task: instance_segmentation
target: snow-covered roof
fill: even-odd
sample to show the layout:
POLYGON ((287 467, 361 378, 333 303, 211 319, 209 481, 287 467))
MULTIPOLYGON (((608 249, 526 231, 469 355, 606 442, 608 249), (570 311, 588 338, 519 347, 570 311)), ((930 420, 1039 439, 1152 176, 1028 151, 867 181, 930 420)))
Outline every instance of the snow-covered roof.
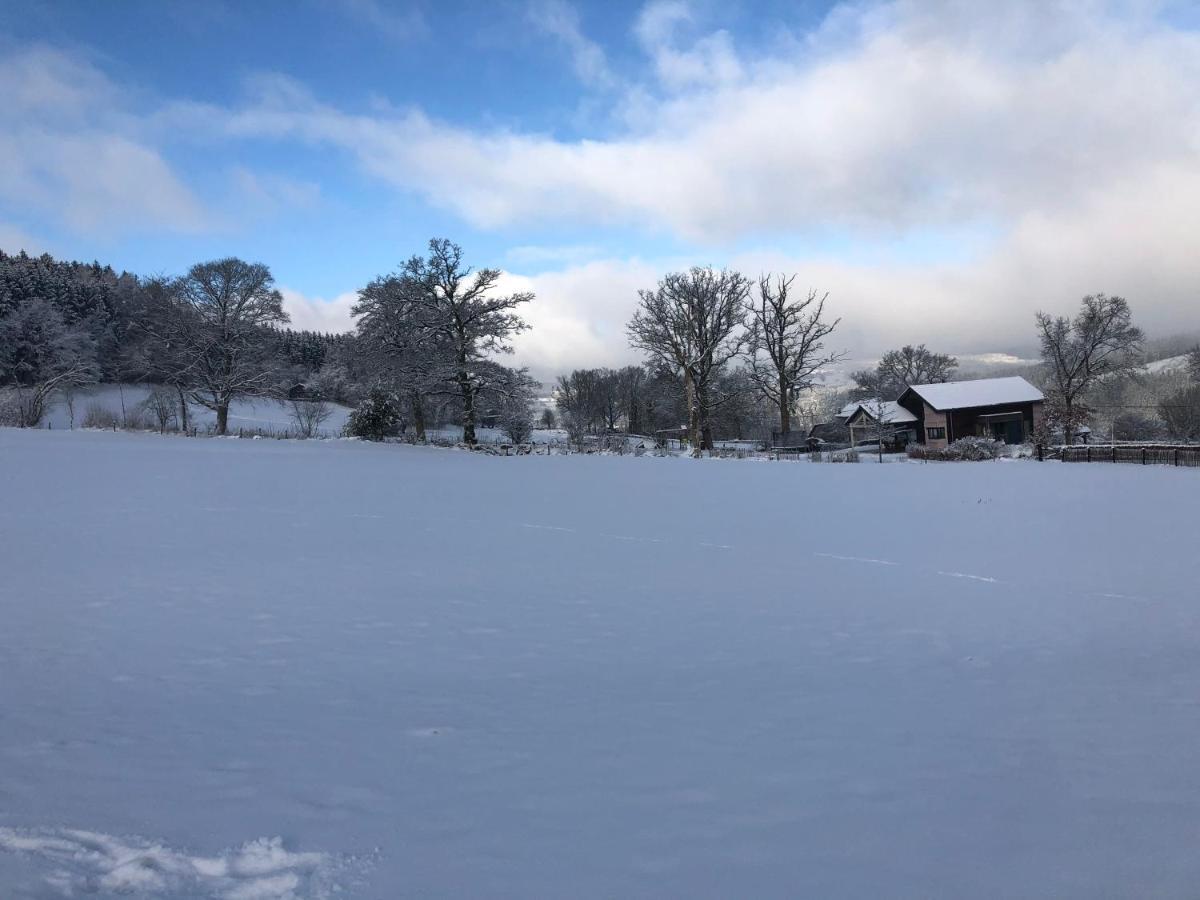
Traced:
POLYGON ((881 401, 877 399, 867 399, 850 404, 845 408, 850 410, 848 418, 852 418, 861 408, 867 416, 873 419, 879 418, 884 424, 899 424, 919 421, 914 415, 895 401, 881 401))
POLYGON ((837 414, 837 418, 843 419, 847 419, 854 414, 862 401, 851 401, 841 408, 837 414))
POLYGON ((1006 377, 910 386, 908 390, 912 391, 934 409, 940 411, 1032 402, 1045 400, 1042 392, 1020 376, 1006 377))

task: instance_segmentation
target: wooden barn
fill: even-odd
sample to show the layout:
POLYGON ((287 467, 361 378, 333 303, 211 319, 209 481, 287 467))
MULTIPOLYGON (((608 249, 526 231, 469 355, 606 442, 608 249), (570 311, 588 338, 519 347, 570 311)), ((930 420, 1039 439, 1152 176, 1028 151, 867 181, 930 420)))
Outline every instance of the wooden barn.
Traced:
POLYGON ((957 439, 969 436, 989 437, 1011 444, 1027 443, 1042 422, 1044 399, 1042 392, 1021 377, 1005 377, 909 386, 896 402, 915 418, 916 440, 933 448, 943 448, 957 439))
POLYGON ((917 417, 907 409, 894 401, 882 401, 874 399, 855 402, 842 409, 842 413, 846 414, 845 425, 848 430, 852 447, 867 440, 879 440, 878 420, 882 420, 885 434, 884 445, 890 448, 899 449, 917 440, 917 417))

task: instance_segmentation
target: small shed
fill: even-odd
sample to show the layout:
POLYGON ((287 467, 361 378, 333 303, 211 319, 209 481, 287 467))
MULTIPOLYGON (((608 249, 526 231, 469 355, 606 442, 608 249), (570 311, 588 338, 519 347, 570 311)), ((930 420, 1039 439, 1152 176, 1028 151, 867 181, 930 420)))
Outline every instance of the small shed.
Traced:
POLYGON ((895 401, 882 401, 878 399, 870 399, 856 402, 846 421, 852 447, 863 440, 878 440, 880 422, 885 428, 884 444, 889 446, 902 447, 917 439, 916 428, 918 420, 915 415, 895 401))

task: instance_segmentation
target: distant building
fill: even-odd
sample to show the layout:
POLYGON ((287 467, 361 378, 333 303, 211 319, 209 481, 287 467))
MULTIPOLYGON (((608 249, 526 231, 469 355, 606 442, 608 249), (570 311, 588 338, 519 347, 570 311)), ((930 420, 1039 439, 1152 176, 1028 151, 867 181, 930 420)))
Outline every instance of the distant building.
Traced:
POLYGON ((913 418, 916 440, 933 448, 943 448, 957 439, 969 436, 983 436, 1013 444, 1028 442, 1043 420, 1044 395, 1022 377, 1005 377, 909 386, 896 402, 913 418))
POLYGON ((851 446, 866 440, 878 440, 879 434, 878 424, 881 420, 885 428, 884 444, 899 449, 918 439, 917 430, 918 420, 915 415, 895 401, 882 401, 875 398, 847 404, 838 415, 846 414, 845 425, 849 433, 851 446))

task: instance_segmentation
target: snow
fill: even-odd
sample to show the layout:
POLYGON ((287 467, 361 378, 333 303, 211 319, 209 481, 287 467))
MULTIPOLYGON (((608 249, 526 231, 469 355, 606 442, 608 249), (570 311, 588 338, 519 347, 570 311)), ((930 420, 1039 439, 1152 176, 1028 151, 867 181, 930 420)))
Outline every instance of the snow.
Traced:
POLYGON ((1189 368, 1191 358, 1190 354, 1183 354, 1158 360, 1147 364, 1145 368, 1149 373, 1156 374, 1179 372, 1185 371, 1189 368))
POLYGON ((910 386, 909 390, 913 391, 935 410, 942 411, 965 408, 1025 403, 1044 400, 1043 393, 1020 376, 1006 377, 910 386))
MULTIPOLYGON (((235 432, 240 428, 283 434, 297 428, 287 404, 268 399, 242 398, 231 403, 228 427, 235 432)), ((151 390, 147 385, 126 385, 104 384, 79 391, 74 401, 74 427, 81 428, 89 406, 95 405, 120 416, 123 402, 126 410, 134 411, 145 401, 151 390)), ((332 414, 318 429, 319 434, 327 437, 340 435, 350 410, 338 404, 330 404, 332 414)), ((71 429, 70 409, 59 398, 48 411, 43 426, 53 429, 71 429)), ((189 424, 204 429, 215 425, 215 413, 196 403, 189 402, 189 424)))
POLYGON ((1193 897, 1200 874, 1194 824, 1200 817, 1200 669, 1195 516, 1200 480, 1196 470, 1026 462, 841 466, 595 455, 502 457, 366 442, 234 441, 95 432, 0 430, 0 897, 446 897, 1193 897))
MULTIPOLYGON (((236 433, 239 428, 281 435, 296 431, 289 404, 269 399, 241 398, 230 404, 229 431, 236 433)), ((74 428, 82 428, 88 408, 92 406, 102 407, 120 418, 123 403, 126 410, 135 411, 144 403, 151 390, 151 386, 134 384, 103 384, 79 391, 74 402, 74 428)), ((317 428, 317 437, 340 437, 350 411, 346 406, 330 403, 331 416, 317 428)), ((41 427, 68 430, 72 427, 70 411, 61 398, 57 398, 48 410, 41 427)), ((196 403, 189 401, 189 423, 203 430, 215 426, 215 413, 196 403)), ((566 441, 567 433, 560 429, 534 429, 530 443, 541 444, 566 441)), ((463 435, 461 426, 427 429, 430 440, 459 441, 463 435)), ((478 441, 485 443, 505 443, 509 440, 500 429, 479 426, 476 430, 478 441)), ((150 417, 146 416, 147 428, 151 427, 150 417)))

